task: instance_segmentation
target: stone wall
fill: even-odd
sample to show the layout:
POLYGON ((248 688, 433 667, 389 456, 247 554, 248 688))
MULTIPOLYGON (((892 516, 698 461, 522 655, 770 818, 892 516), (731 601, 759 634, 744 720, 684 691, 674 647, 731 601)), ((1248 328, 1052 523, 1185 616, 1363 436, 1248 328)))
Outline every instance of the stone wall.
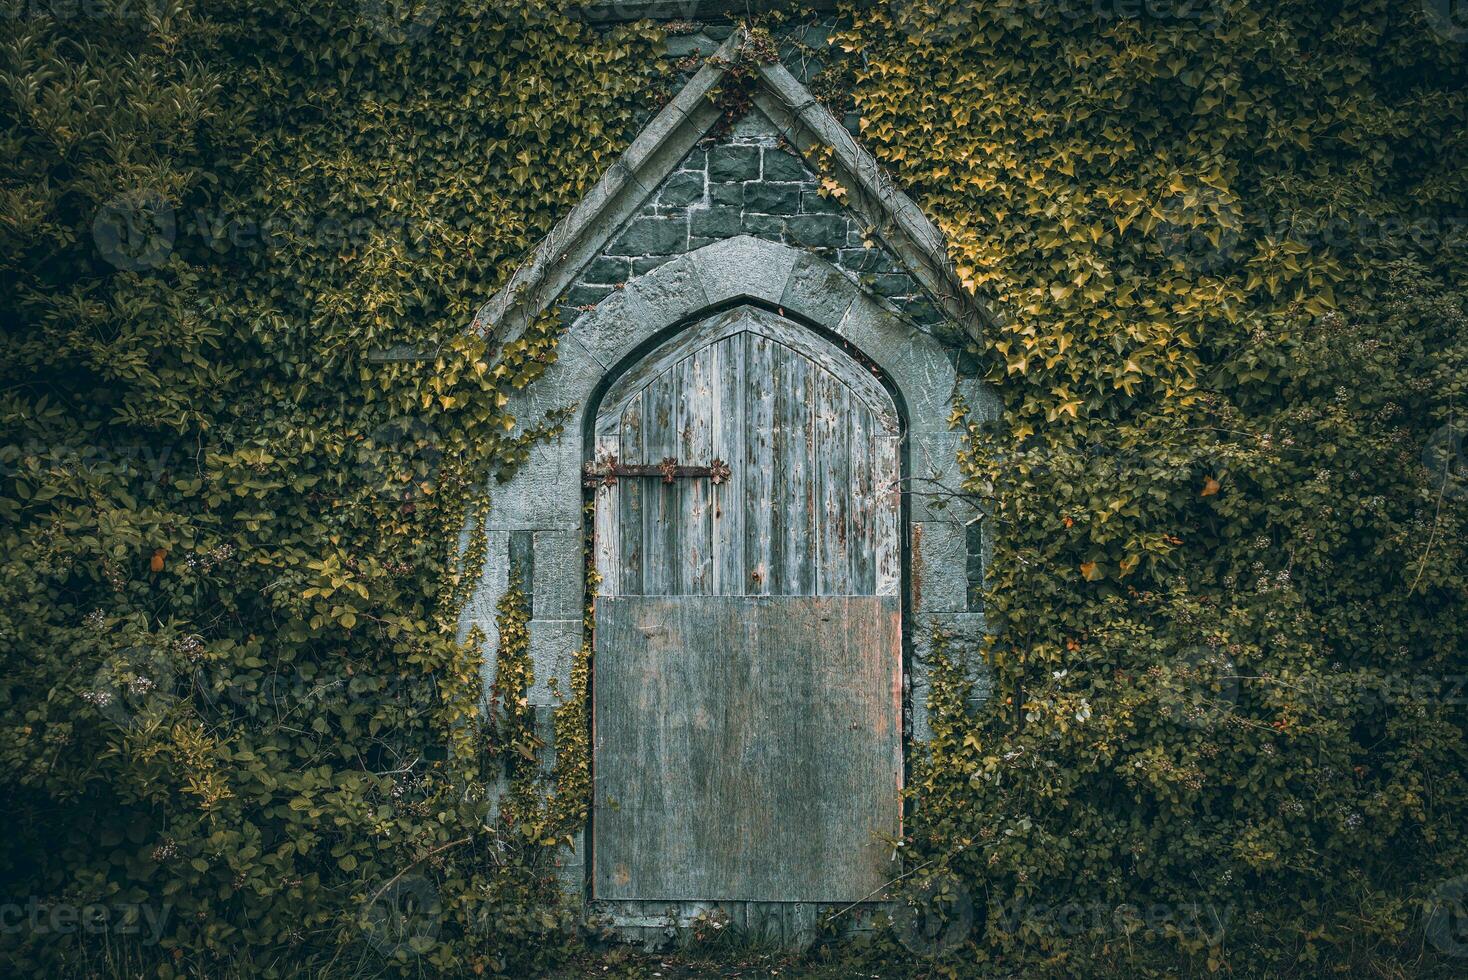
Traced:
POLYGON ((916 281, 837 199, 822 193, 821 181, 783 143, 773 124, 756 110, 735 125, 723 139, 705 142, 691 151, 657 189, 646 205, 629 219, 562 298, 561 313, 566 324, 631 279, 693 249, 742 234, 814 252, 833 263, 866 292, 886 302, 894 310, 953 346, 955 359, 961 349, 956 335, 947 335, 948 321, 916 281))

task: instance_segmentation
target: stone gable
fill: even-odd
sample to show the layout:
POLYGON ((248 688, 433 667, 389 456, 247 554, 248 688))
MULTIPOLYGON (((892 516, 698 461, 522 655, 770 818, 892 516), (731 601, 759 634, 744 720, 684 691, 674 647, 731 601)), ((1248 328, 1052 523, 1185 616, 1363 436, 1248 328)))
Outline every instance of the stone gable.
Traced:
POLYGON ((939 308, 889 251, 871 236, 857 217, 833 197, 821 194, 821 182, 783 142, 774 125, 756 109, 720 138, 702 142, 687 154, 641 207, 615 233, 601 253, 586 266, 560 301, 561 318, 567 324, 628 281, 690 251, 723 239, 747 235, 816 253, 832 263, 867 293, 879 298, 920 327, 934 333, 957 353, 962 346, 939 308))
POLYGON ((961 374, 972 378, 975 365, 962 351, 998 320, 987 304, 961 284, 940 229, 893 183, 832 111, 783 65, 751 54, 752 35, 736 30, 701 64, 679 92, 650 119, 599 182, 553 229, 476 315, 472 329, 518 337, 542 311, 558 306, 568 322, 610 301, 619 288, 660 270, 673 259, 711 245, 742 238, 802 251, 903 319, 906 329, 941 340, 961 374), (716 95, 733 65, 746 63, 751 108, 739 123, 725 131, 716 95), (820 179, 805 161, 820 159, 820 179))

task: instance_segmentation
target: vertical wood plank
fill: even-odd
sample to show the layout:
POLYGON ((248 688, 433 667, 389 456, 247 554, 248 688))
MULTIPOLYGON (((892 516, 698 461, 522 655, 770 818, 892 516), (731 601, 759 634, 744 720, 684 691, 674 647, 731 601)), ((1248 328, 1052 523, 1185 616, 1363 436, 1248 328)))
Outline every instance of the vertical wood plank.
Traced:
POLYGON ((713 506, 714 595, 744 595, 748 589, 744 562, 745 493, 747 465, 745 458, 746 442, 744 398, 746 381, 745 366, 747 334, 741 332, 719 342, 716 369, 713 445, 714 455, 730 464, 730 475, 726 483, 712 488, 713 506))
MULTIPOLYGON (((707 465, 713 455, 714 380, 717 370, 719 345, 708 345, 692 353, 680 366, 678 382, 677 458, 687 465, 707 465)), ((678 550, 673 556, 680 581, 679 595, 703 595, 712 594, 712 483, 707 478, 681 480, 677 483, 679 532, 678 550)))
POLYGON ((847 418, 850 407, 849 393, 845 385, 833 375, 823 373, 816 383, 816 401, 817 455, 821 462, 819 560, 820 573, 816 592, 821 595, 845 595, 851 592, 847 516, 850 490, 849 471, 849 436, 847 418))
MULTIPOLYGON (((620 484, 598 486, 594 492, 594 537, 596 569, 600 579, 597 595, 608 596, 621 594, 622 551, 620 538, 621 520, 620 484)), ((617 433, 599 435, 595 442, 594 461, 600 463, 620 456, 620 438, 617 433)))
POLYGON ((751 333, 746 335, 745 448, 741 457, 745 472, 744 594, 769 594, 772 571, 771 512, 773 507, 772 452, 775 405, 775 392, 770 384, 775 344, 765 337, 751 333))
POLYGON ((784 345, 777 344, 772 347, 772 386, 775 392, 774 422, 772 448, 773 505, 771 509, 771 573, 770 594, 791 595, 814 595, 815 563, 815 520, 811 473, 813 450, 812 399, 813 375, 811 362, 784 345))
MULTIPOLYGON (((637 479, 642 486, 644 499, 643 542, 643 593, 647 595, 676 595, 680 582, 672 573, 678 548, 678 489, 655 479, 637 479)), ((676 454, 675 399, 676 369, 653 380, 642 394, 643 457, 638 462, 654 466, 667 456, 676 454)))
POLYGON ((872 490, 872 476, 876 463, 876 419, 852 399, 849 427, 851 504, 847 512, 847 540, 850 544, 851 592, 855 596, 871 596, 876 593, 876 542, 873 536, 877 527, 872 518, 872 508, 876 507, 875 494, 872 490))
POLYGON ((848 439, 848 453, 850 500, 847 516, 847 537, 850 563, 849 590, 852 594, 865 595, 875 594, 875 551, 873 511, 875 504, 873 485, 874 460, 876 449, 873 416, 862 406, 854 400, 850 403, 848 439))
MULTIPOLYGON (((619 482, 620 540, 622 551, 621 594, 644 594, 643 558, 645 545, 644 532, 644 488, 639 481, 619 482)), ((643 456, 642 423, 642 396, 640 393, 628 403, 622 415, 619 442, 622 462, 640 462, 643 456)))
MULTIPOLYGON (((665 528, 659 561, 666 563, 666 595, 685 595, 687 544, 686 536, 687 529, 686 486, 680 481, 664 485, 660 479, 655 478, 647 482, 657 485, 668 500, 668 513, 671 518, 671 527, 665 528)), ((673 364, 667 373, 654 382, 653 387, 665 390, 669 408, 669 416, 662 434, 662 449, 654 463, 670 456, 681 460, 684 441, 683 435, 687 400, 691 393, 689 358, 685 357, 673 364)))
POLYGON ((900 594, 901 572, 901 537, 900 530, 901 498, 900 435, 879 436, 875 441, 876 461, 874 479, 876 498, 873 514, 873 529, 875 574, 874 593, 883 596, 896 596, 900 594))

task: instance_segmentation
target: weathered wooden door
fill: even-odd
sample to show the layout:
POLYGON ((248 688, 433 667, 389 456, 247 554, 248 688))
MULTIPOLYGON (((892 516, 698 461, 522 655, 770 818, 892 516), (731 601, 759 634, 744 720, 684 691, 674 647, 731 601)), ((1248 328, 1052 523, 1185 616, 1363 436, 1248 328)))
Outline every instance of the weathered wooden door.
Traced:
POLYGON ((776 315, 743 307, 692 327, 623 375, 602 399, 595 430, 597 600, 593 686, 593 890, 595 899, 708 902, 853 902, 869 897, 894 875, 892 839, 900 829, 901 711, 899 428, 891 397, 870 371, 831 342, 776 315))

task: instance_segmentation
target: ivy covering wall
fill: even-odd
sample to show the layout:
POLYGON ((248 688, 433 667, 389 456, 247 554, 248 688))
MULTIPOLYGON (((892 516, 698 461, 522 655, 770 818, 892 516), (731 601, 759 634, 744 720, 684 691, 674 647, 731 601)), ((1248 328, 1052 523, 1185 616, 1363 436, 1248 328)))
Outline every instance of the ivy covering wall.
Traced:
MULTIPOLYGON (((590 29, 557 2, 8 2, 0 19, 0 563, 0 753, 9 821, 0 848, 6 914, 0 947, 15 972, 55 975, 528 974, 553 967, 585 940, 561 899, 554 864, 586 808, 585 754, 575 713, 555 719, 566 748, 550 784, 533 779, 541 741, 523 711, 523 609, 506 600, 495 689, 480 690, 480 643, 453 630, 483 539, 463 518, 492 506, 496 478, 527 455, 502 407, 556 355, 550 326, 508 347, 464 333, 475 309, 605 169, 678 79, 655 24, 590 29), (518 789, 491 820, 483 786, 508 771, 518 789), (405 928, 383 908, 426 909, 405 928)), ((966 490, 985 502, 994 554, 986 578, 994 697, 972 716, 961 676, 936 664, 932 742, 913 753, 908 880, 922 925, 810 952, 802 969, 924 975, 1451 974, 1467 950, 1443 917, 1468 889, 1464 739, 1468 633, 1464 220, 1468 213, 1468 37, 1432 3, 911 2, 844 12, 817 92, 858 113, 863 141, 947 234, 960 275, 1001 317, 969 353, 1006 401, 1002 424, 970 427, 966 490)))

